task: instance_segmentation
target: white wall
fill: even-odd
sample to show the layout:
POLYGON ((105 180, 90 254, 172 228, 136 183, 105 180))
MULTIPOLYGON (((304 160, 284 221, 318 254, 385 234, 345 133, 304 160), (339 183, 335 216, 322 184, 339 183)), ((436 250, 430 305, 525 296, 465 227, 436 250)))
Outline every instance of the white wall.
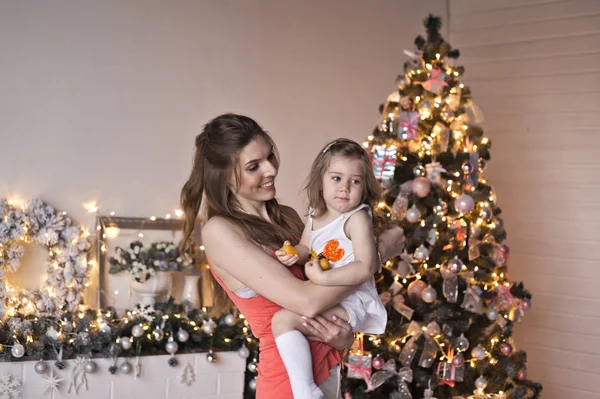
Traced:
POLYGON ((411 48, 415 35, 423 32, 422 19, 430 12, 446 17, 446 0, 391 0, 365 1, 327 0, 293 1, 289 0, 153 1, 0 0, 0 194, 27 198, 39 196, 93 229, 94 217, 86 213, 81 204, 96 199, 103 215, 113 211, 122 216, 162 216, 178 207, 179 191, 190 172, 194 138, 207 120, 223 112, 233 111, 253 116, 276 138, 283 161, 277 184, 280 199, 302 211, 298 193, 313 157, 326 141, 343 135, 361 141, 372 131, 378 117, 378 106, 394 88, 394 81, 405 59, 402 49, 411 48))
POLYGON ((461 63, 466 67, 467 82, 471 85, 475 102, 483 108, 486 118, 483 127, 493 143, 492 156, 487 175, 497 191, 499 203, 503 209, 511 250, 510 271, 512 280, 523 280, 534 295, 532 309, 516 329, 517 344, 528 352, 530 377, 544 383, 544 399, 578 398, 583 399, 600 399, 600 269, 597 264, 600 259, 600 207, 597 202, 600 192, 600 165, 597 154, 600 149, 600 113, 600 2, 596 0, 561 1, 557 0, 505 0, 501 2, 466 0, 451 0, 451 43, 462 51, 461 63))

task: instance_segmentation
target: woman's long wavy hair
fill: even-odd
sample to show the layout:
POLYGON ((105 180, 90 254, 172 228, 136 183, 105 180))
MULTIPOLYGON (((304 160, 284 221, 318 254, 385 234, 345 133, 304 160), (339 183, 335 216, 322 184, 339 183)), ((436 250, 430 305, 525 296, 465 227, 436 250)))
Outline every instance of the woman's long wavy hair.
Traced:
MULTIPOLYGON (((243 149, 254 140, 261 137, 273 146, 276 156, 275 167, 278 167, 279 159, 274 142, 258 123, 249 117, 233 114, 223 114, 209 121, 195 140, 196 149, 191 174, 181 191, 181 206, 185 216, 183 230, 182 251, 188 251, 192 235, 199 219, 204 222, 215 216, 219 216, 228 220, 249 240, 259 245, 277 248, 286 240, 296 242, 303 228, 302 222, 291 208, 279 205, 275 198, 266 202, 267 210, 273 224, 243 211, 229 185, 233 172, 239 180, 238 156, 243 149), (198 215, 201 208, 202 214, 198 215)), ((226 293, 211 275, 213 290, 213 311, 216 313, 224 311, 232 305, 226 293)))

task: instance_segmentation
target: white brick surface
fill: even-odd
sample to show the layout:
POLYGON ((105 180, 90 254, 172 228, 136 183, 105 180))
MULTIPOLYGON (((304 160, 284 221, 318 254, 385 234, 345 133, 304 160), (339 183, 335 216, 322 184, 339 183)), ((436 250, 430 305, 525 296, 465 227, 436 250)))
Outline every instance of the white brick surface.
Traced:
MULTIPOLYGON (((46 362, 53 370, 55 375, 65 380, 60 385, 58 394, 44 394, 45 385, 41 378, 34 370, 35 361, 0 363, 0 374, 8 373, 21 381, 21 394, 18 398, 27 399, 47 398, 52 399, 81 397, 88 399, 241 399, 243 395, 246 361, 238 356, 236 352, 218 352, 218 362, 210 365, 206 360, 206 353, 176 355, 180 365, 173 368, 168 365, 169 355, 140 357, 141 376, 136 381, 132 373, 127 376, 119 372, 112 376, 107 370, 111 363, 106 359, 94 359, 98 365, 98 369, 95 373, 87 375, 89 389, 81 388, 78 396, 74 390, 68 393, 71 372, 74 364, 72 360, 66 360, 66 370, 58 370, 50 360, 46 362), (195 382, 188 386, 180 382, 180 375, 188 362, 192 365, 195 375, 195 382)), ((118 358, 117 366, 126 359, 118 358)), ((127 358, 131 363, 135 365, 135 359, 127 358)))

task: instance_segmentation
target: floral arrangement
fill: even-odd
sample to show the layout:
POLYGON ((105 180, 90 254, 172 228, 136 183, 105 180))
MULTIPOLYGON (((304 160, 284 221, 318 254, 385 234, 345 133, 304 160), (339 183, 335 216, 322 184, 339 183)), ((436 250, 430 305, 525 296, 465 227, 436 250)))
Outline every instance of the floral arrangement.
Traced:
POLYGON ((128 271, 136 281, 142 283, 156 275, 156 272, 165 271, 181 271, 185 269, 191 268, 193 261, 189 255, 181 255, 176 245, 172 242, 164 241, 154 242, 149 247, 145 247, 141 241, 135 241, 130 243, 129 248, 125 249, 120 247, 115 248, 116 255, 108 259, 110 266, 109 273, 113 274, 128 271))

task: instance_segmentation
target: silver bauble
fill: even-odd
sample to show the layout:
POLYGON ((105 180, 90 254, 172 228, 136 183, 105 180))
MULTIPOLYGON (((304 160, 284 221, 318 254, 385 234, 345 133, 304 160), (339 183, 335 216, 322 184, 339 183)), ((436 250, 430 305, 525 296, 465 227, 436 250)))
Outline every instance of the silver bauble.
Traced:
POLYGON ((206 334, 209 335, 213 333, 214 332, 215 324, 212 320, 211 320, 203 323, 202 327, 202 331, 206 334))
POLYGON ((253 379, 249 381, 248 386, 250 390, 254 391, 256 388, 256 378, 253 378, 253 379))
POLYGON ((34 366, 34 369, 37 374, 44 374, 47 372, 48 368, 47 364, 46 363, 42 361, 38 361, 34 366))
POLYGON ((466 161, 462 164, 462 169, 464 173, 465 174, 469 174, 472 172, 473 172, 474 167, 473 166, 470 162, 466 161))
POLYGON ((424 245, 420 245, 416 250, 414 256, 417 259, 423 261, 421 260, 426 260, 429 256, 429 251, 424 245))
POLYGON ((456 257, 448 261, 448 270, 452 272, 453 273, 459 273, 462 269, 464 264, 463 263, 459 258, 456 257))
POLYGON ((472 357, 478 360, 483 360, 486 356, 486 352, 484 348, 483 348, 481 344, 478 345, 472 349, 471 353, 472 357))
POLYGON ((423 198, 427 196, 429 193, 431 189, 431 182, 425 177, 418 177, 413 180, 411 188, 413 193, 415 193, 419 198, 423 198))
POLYGON ((144 330, 142 325, 140 324, 138 324, 132 327, 132 335, 137 338, 138 338, 144 335, 144 330))
POLYGON ((247 358, 249 356, 250 352, 250 350, 245 346, 243 346, 239 348, 237 352, 239 356, 243 358, 247 358))
POLYGON ((224 323, 228 326, 234 326, 236 323, 236 319, 234 315, 230 314, 229 314, 224 317, 224 323))
POLYGON ((485 389, 487 387, 488 383, 487 379, 483 376, 479 376, 475 381, 475 384, 476 388, 484 390, 482 389, 485 389))
POLYGON ((177 333, 177 340, 182 343, 187 341, 189 338, 189 333, 185 330, 180 328, 177 333))
POLYGON ((217 360, 217 355, 211 350, 210 350, 207 355, 207 361, 210 363, 215 363, 217 360))
POLYGON ((120 339, 120 343, 121 347, 125 350, 129 350, 132 346, 132 342, 130 338, 128 337, 121 337, 120 339))
POLYGON ((475 224, 472 224, 470 228, 470 235, 475 238, 478 238, 481 233, 481 227, 475 224))
POLYGON ((153 339, 157 341, 161 341, 164 337, 164 333, 162 329, 157 326, 153 331, 152 334, 153 339))
POLYGON ((480 158, 478 162, 478 168, 480 172, 482 172, 484 171, 486 167, 486 163, 485 160, 480 158))
POLYGON ((442 215, 446 214, 448 210, 448 206, 446 202, 440 200, 434 207, 434 210, 437 214, 442 215))
POLYGON ((423 165, 419 165, 415 167, 413 171, 415 176, 418 177, 422 177, 426 176, 426 170, 424 166, 423 165))
POLYGON ((422 294, 422 298, 424 302, 429 303, 433 303, 437 298, 437 293, 435 289, 431 286, 429 286, 423 290, 422 294))
POLYGON ((176 353, 178 349, 178 345, 175 341, 170 339, 167 343, 165 347, 166 351, 170 354, 172 354, 176 353))
POLYGON ((396 84, 398 89, 400 90, 404 90, 408 85, 408 81, 407 80, 404 76, 400 75, 396 80, 396 84))
POLYGON ((456 343, 456 348, 461 351, 466 351, 469 347, 469 340, 463 335, 465 334, 461 334, 461 336, 457 338, 456 343))
POLYGON ((492 207, 487 206, 483 206, 480 211, 480 215, 484 220, 489 221, 490 221, 493 216, 493 212, 491 208, 492 207))
POLYGON ((497 319, 498 315, 499 315, 497 310, 493 308, 490 308, 486 313, 487 318, 491 321, 493 321, 497 319))
POLYGON ((23 357, 25 353, 25 349, 23 345, 19 343, 15 343, 11 349, 11 353, 13 357, 18 358, 19 358, 23 357))
POLYGON ((107 322, 101 322, 99 326, 99 331, 103 333, 110 333, 111 331, 111 329, 107 322))
POLYGON ((406 215, 406 220, 411 223, 415 223, 420 220, 421 214, 421 213, 418 208, 413 205, 412 207, 407 210, 406 215))
POLYGON ((95 372, 97 369, 97 365, 93 360, 89 360, 85 365, 85 371, 90 374, 95 372))
POLYGON ((249 363, 247 367, 248 371, 255 373, 257 371, 258 365, 255 361, 253 361, 249 363))
POLYGON ((454 204, 456 209, 460 212, 464 214, 468 213, 472 211, 474 207, 474 201, 472 197, 466 194, 462 194, 457 198, 456 199, 454 204))
POLYGON ((120 372, 124 374, 128 374, 132 372, 133 368, 132 364, 128 361, 124 361, 119 367, 120 372))

